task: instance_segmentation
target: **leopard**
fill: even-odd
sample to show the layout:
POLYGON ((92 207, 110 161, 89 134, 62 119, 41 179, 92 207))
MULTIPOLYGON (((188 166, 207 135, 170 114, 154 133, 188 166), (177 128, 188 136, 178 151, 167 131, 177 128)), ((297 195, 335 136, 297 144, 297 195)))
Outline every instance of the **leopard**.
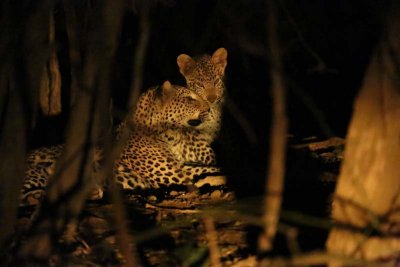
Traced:
POLYGON ((227 63, 228 51, 222 47, 216 50, 211 56, 206 54, 196 58, 193 58, 186 54, 180 54, 177 58, 177 63, 180 72, 185 79, 187 88, 195 92, 209 104, 211 109, 209 118, 205 123, 204 131, 202 131, 203 135, 206 136, 208 141, 211 142, 217 138, 220 131, 223 105, 224 105, 226 97, 226 92, 224 79, 227 63))
MULTIPOLYGON (((49 179, 56 171, 56 165, 64 150, 64 144, 60 144, 58 145, 40 147, 29 152, 27 157, 25 175, 22 187, 20 191, 20 199, 19 206, 31 206, 39 204, 45 193, 45 191, 48 185, 49 179)), ((96 148, 94 154, 94 160, 93 158, 92 166, 94 173, 99 172, 101 165, 101 161, 103 157, 103 152, 100 148, 96 148)), ((103 198, 103 185, 96 184, 89 197, 90 200, 95 200, 103 198)))
MULTIPOLYGON (((197 188, 207 184, 214 186, 225 185, 225 179, 219 167, 213 166, 194 166, 188 165, 180 158, 176 156, 163 133, 177 128, 184 132, 187 128, 200 130, 203 128, 210 111, 208 103, 201 98, 194 92, 186 88, 174 85, 167 81, 161 86, 151 88, 139 98, 136 114, 138 118, 142 118, 141 123, 137 124, 120 156, 114 164, 113 173, 115 180, 123 189, 132 190, 155 189, 172 185, 192 185, 197 188)), ((32 151, 29 155, 27 161, 27 168, 24 182, 21 192, 21 201, 20 206, 31 205, 36 205, 44 194, 49 178, 54 172, 57 161, 64 150, 63 144, 51 147, 45 147, 32 151)), ((95 150, 95 158, 93 166, 95 172, 101 168, 102 151, 100 148, 95 150)), ((102 195, 102 188, 95 188, 96 195, 102 195)), ((187 147, 185 149, 191 150, 193 148, 187 147)))
POLYGON ((169 122, 166 124, 161 124, 157 121, 154 120, 153 112, 148 111, 159 107, 153 104, 146 99, 153 99, 151 95, 152 91, 145 92, 142 97, 143 100, 138 103, 136 111, 133 116, 133 122, 136 127, 150 129, 156 134, 158 139, 168 144, 170 152, 171 150, 177 159, 184 161, 188 165, 194 165, 205 166, 216 165, 215 154, 209 143, 209 141, 206 136, 202 136, 201 133, 207 130, 207 122, 210 115, 210 108, 209 104, 194 92, 182 87, 176 85, 172 85, 168 80, 163 85, 164 90, 169 90, 166 88, 178 88, 179 92, 184 92, 189 95, 181 98, 184 99, 188 99, 189 103, 182 103, 181 106, 188 108, 192 103, 198 102, 203 108, 203 113, 206 112, 207 116, 203 116, 200 120, 193 120, 189 121, 191 124, 172 125, 170 120, 162 120, 169 122))
POLYGON ((206 180, 210 186, 224 185, 226 181, 219 167, 208 164, 201 164, 195 165, 189 164, 181 157, 176 157, 175 149, 187 150, 196 154, 196 144, 185 144, 179 146, 181 136, 169 135, 169 133, 182 133, 195 130, 201 131, 205 126, 210 110, 209 104, 194 92, 184 87, 172 84, 167 80, 159 87, 151 88, 139 97, 136 110, 134 129, 126 147, 114 166, 114 172, 117 182, 125 189, 133 190, 138 188, 142 189, 153 188, 164 188, 174 185, 189 185, 198 188, 204 185, 206 180))
MULTIPOLYGON (((199 95, 210 107, 209 115, 203 123, 201 128, 186 127, 161 129, 159 132, 159 137, 169 144, 176 157, 182 160, 189 165, 216 165, 216 155, 212 148, 212 144, 218 135, 221 127, 222 108, 225 98, 225 92, 224 75, 227 62, 227 50, 224 48, 219 48, 211 55, 203 55, 195 59, 185 54, 180 54, 177 58, 177 63, 181 74, 185 77, 187 84, 187 88, 199 95)), ((121 125, 132 128, 136 125, 146 123, 149 119, 146 115, 140 114, 136 111, 125 120, 121 125)))
MULTIPOLYGON (((225 98, 224 74, 227 63, 227 49, 219 48, 211 55, 204 55, 197 58, 193 58, 185 54, 181 54, 176 58, 180 73, 185 77, 188 89, 194 92, 209 105, 210 110, 205 120, 192 120, 185 125, 176 126, 165 121, 159 125, 153 121, 151 116, 146 112, 149 107, 148 98, 154 90, 148 90, 139 102, 139 107, 133 115, 133 125, 139 125, 141 134, 135 133, 128 144, 132 147, 125 152, 134 151, 132 140, 145 141, 146 146, 150 147, 150 140, 143 137, 143 133, 153 132, 151 139, 154 144, 159 143, 164 149, 159 151, 164 152, 168 151, 167 155, 161 155, 159 159, 171 157, 184 164, 179 168, 186 171, 187 168, 202 168, 202 166, 216 166, 216 160, 215 153, 210 145, 218 135, 221 127, 221 120, 222 108, 225 98)), ((21 191, 22 199, 21 203, 25 204, 37 201, 44 192, 48 178, 55 171, 55 163, 63 150, 63 145, 41 148, 32 152, 28 158, 25 182, 21 191)), ((124 188, 133 189, 135 183, 127 184, 129 179, 118 178, 124 188)), ((101 158, 101 150, 97 148, 96 153, 98 159, 94 163, 94 169, 99 169, 99 162, 101 158)), ((102 194, 101 186, 96 188, 93 199, 101 198, 102 194)), ((154 187, 155 181, 153 185, 145 184, 141 178, 142 183, 137 183, 139 188, 154 187)), ((166 92, 170 87, 167 82, 163 87, 166 92)), ((123 128, 130 120, 126 120, 121 124, 123 128)), ((124 174, 119 176, 130 177, 124 174)), ((181 183, 181 178, 176 180, 181 183)))

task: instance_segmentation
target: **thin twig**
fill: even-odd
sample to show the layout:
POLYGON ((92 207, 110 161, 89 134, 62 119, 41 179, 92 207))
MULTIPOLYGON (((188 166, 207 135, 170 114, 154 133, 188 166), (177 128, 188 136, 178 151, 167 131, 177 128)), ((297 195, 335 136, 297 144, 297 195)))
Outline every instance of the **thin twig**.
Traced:
POLYGON ((149 39, 150 35, 150 19, 149 21, 150 3, 151 1, 144 0, 140 2, 142 4, 141 8, 140 23, 140 34, 137 46, 135 51, 132 71, 134 72, 132 74, 133 79, 131 84, 129 100, 128 105, 129 110, 134 110, 135 107, 140 94, 141 86, 142 88, 143 72, 143 68, 149 39))
POLYGON ((118 188, 114 184, 112 191, 111 190, 112 196, 112 201, 114 209, 114 217, 116 225, 116 232, 117 236, 116 236, 121 252, 124 257, 125 261, 123 264, 124 267, 136 267, 141 266, 137 252, 136 246, 134 242, 134 236, 130 235, 127 226, 127 222, 125 210, 122 197, 118 188), (132 240, 132 242, 129 241, 132 240))
POLYGON ((283 0, 279 0, 280 5, 284 12, 288 20, 297 36, 297 37, 301 44, 310 55, 317 61, 317 65, 313 70, 320 72, 322 71, 326 71, 327 69, 325 62, 322 59, 311 47, 307 42, 304 37, 290 13, 285 4, 283 0))
POLYGON ((273 115, 272 120, 270 145, 269 162, 267 176, 263 219, 264 223, 264 231, 259 240, 259 248, 264 251, 272 249, 272 243, 276 234, 281 206, 284 180, 285 158, 287 123, 285 111, 285 89, 283 77, 277 30, 277 24, 275 2, 274 0, 269 0, 267 3, 269 39, 271 68, 272 88, 272 111, 273 115))
POLYGON ((231 98, 227 97, 225 104, 227 108, 234 117, 237 122, 241 127, 247 137, 248 141, 252 144, 257 144, 258 140, 257 135, 254 129, 254 128, 246 117, 236 104, 231 98))
POLYGON ((206 235, 208 242, 208 247, 209 249, 211 266, 214 267, 220 267, 221 265, 220 258, 220 254, 218 244, 218 234, 215 228, 214 221, 211 217, 208 216, 203 219, 206 233, 206 235))
POLYGON ((128 127, 123 127, 120 138, 114 142, 110 142, 108 146, 105 149, 105 155, 103 167, 99 174, 99 179, 104 181, 108 179, 109 188, 111 199, 114 209, 114 213, 113 213, 116 226, 116 236, 119 247, 125 261, 123 266, 132 267, 141 266, 135 245, 135 239, 129 232, 127 228, 127 223, 126 214, 122 199, 121 193, 118 187, 116 186, 113 174, 113 165, 120 155, 128 141, 130 136, 128 127))
MULTIPOLYGON (((140 20, 140 34, 138 44, 135 51, 133 64, 133 79, 130 90, 130 95, 128 103, 128 109, 134 110, 140 94, 140 90, 142 86, 143 68, 150 32, 150 24, 149 17, 150 5, 149 1, 141 1, 140 20)), ((124 266, 140 266, 140 262, 136 253, 135 244, 129 243, 129 239, 135 241, 134 237, 128 238, 129 234, 127 229, 126 216, 122 201, 121 193, 116 186, 111 186, 111 195, 115 211, 114 215, 117 226, 117 238, 121 251, 125 258, 124 266)), ((110 157, 107 161, 109 165, 116 160, 125 146, 129 138, 129 127, 123 127, 120 139, 113 146, 110 153, 110 157)), ((111 170, 113 166, 109 166, 105 169, 111 170)), ((105 177, 112 177, 111 173, 105 177)), ((114 180, 112 179, 111 183, 113 184, 114 180)))

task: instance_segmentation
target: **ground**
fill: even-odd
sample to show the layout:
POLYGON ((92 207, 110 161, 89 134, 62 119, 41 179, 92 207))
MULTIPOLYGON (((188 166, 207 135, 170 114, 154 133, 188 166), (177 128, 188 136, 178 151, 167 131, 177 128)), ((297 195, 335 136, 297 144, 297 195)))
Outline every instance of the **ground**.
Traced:
MULTIPOLYGON (((205 229, 205 218, 211 218, 216 231, 210 234, 216 236, 223 266, 256 266, 257 261, 256 238, 261 229, 261 197, 254 196, 242 199, 234 199, 233 194, 217 191, 210 195, 199 195, 195 192, 183 194, 175 192, 169 197, 161 199, 155 196, 143 197, 125 194, 126 212, 131 232, 130 238, 135 239, 140 260, 144 266, 207 266, 209 247, 210 229, 205 229)), ((314 249, 323 249, 325 236, 329 227, 328 208, 329 195, 333 189, 338 172, 344 144, 343 139, 334 138, 320 142, 313 137, 299 142, 293 140, 288 152, 288 179, 284 199, 284 207, 281 219, 281 224, 272 255, 286 257, 296 252, 293 244, 304 252, 314 249), (321 200, 317 203, 308 197, 300 197, 303 191, 310 187, 317 190, 314 195, 321 200), (296 231, 295 237, 290 237, 291 229, 296 231)), ((50 261, 54 266, 67 262, 74 266, 119 266, 124 262, 116 242, 116 231, 112 213, 114 208, 107 197, 100 202, 87 203, 79 224, 79 238, 76 243, 66 246, 61 244, 57 254, 56 252, 50 261)), ((23 209, 20 215, 20 228, 25 228, 28 221, 29 210, 23 209)))

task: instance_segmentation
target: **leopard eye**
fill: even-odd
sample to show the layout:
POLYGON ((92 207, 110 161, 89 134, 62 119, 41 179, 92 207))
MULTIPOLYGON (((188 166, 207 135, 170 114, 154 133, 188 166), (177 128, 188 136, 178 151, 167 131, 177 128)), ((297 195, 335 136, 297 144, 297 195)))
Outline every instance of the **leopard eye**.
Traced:
POLYGON ((187 98, 189 102, 194 102, 197 100, 195 98, 191 96, 187 96, 186 98, 187 98))

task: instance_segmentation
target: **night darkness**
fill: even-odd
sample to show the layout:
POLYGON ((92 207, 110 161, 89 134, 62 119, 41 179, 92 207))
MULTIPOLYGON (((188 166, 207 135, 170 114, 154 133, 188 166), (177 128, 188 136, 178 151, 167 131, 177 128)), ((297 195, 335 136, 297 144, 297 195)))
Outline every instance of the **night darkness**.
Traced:
MULTIPOLYGON (((270 111, 270 85, 266 25, 266 9, 264 1, 160 1, 151 11, 151 34, 146 57, 143 81, 143 90, 167 80, 177 84, 185 85, 176 63, 177 56, 182 53, 193 55, 209 54, 221 47, 228 49, 228 66, 226 72, 226 85, 230 101, 251 126, 246 132, 235 118, 231 109, 225 108, 221 135, 215 146, 220 162, 233 177, 232 181, 251 194, 263 193, 260 185, 264 181, 268 150, 270 111)), ((361 84, 365 69, 380 33, 382 8, 377 1, 366 1, 356 2, 344 1, 279 1, 279 24, 280 44, 284 62, 287 91, 287 103, 289 122, 289 133, 297 139, 313 136, 323 139, 332 136, 345 137, 352 110, 353 100, 361 84)), ((138 34, 138 18, 133 10, 125 13, 113 70, 111 86, 115 111, 124 111, 128 92, 132 77, 131 67, 138 34)), ((66 119, 63 115, 56 118, 40 118, 36 127, 32 147, 61 143, 66 119)), ((59 54, 64 72, 64 85, 68 86, 68 61, 65 30, 60 26, 58 37, 59 54)), ((121 120, 121 112, 115 112, 114 125, 121 120)), ((57 19, 62 26, 63 12, 59 10, 57 19)))
MULTIPOLYGON (((225 75, 225 81, 228 94, 228 103, 224 108, 223 124, 219 139, 213 145, 216 151, 219 163, 229 178, 229 182, 239 198, 246 198, 263 194, 268 159, 271 112, 270 79, 265 0, 160 0, 152 7, 150 19, 150 37, 144 66, 143 91, 168 80, 175 84, 184 85, 184 80, 179 72, 176 60, 177 56, 183 53, 193 56, 213 53, 217 48, 224 47, 228 50, 228 63, 225 75), (246 130, 236 118, 239 114, 247 122, 246 130)), ((320 140, 335 136, 344 138, 352 114, 353 102, 362 83, 366 68, 382 31, 383 1, 313 0, 308 1, 280 0, 278 7, 278 26, 287 92, 287 113, 289 120, 290 143, 313 136, 320 140)), ((126 9, 110 79, 114 127, 122 120, 126 110, 126 102, 132 79, 132 63, 139 34, 137 11, 131 7, 126 9)), ((326 188, 305 170, 312 164, 288 150, 287 173, 284 208, 300 210, 319 216, 327 216, 329 196, 333 188, 326 188), (289 197, 301 193, 300 200, 289 197)), ((65 142, 64 133, 68 116, 64 113, 51 119, 40 114, 28 143, 30 149, 65 142)), ((57 49, 63 81, 63 88, 68 88, 70 84, 67 34, 64 27, 64 11, 56 6, 57 49)), ((310 249, 321 246, 323 237, 308 244, 310 249)), ((76 8, 84 10, 86 1, 75 1, 76 8)), ((63 90, 63 105, 68 107, 68 92, 63 90)))

